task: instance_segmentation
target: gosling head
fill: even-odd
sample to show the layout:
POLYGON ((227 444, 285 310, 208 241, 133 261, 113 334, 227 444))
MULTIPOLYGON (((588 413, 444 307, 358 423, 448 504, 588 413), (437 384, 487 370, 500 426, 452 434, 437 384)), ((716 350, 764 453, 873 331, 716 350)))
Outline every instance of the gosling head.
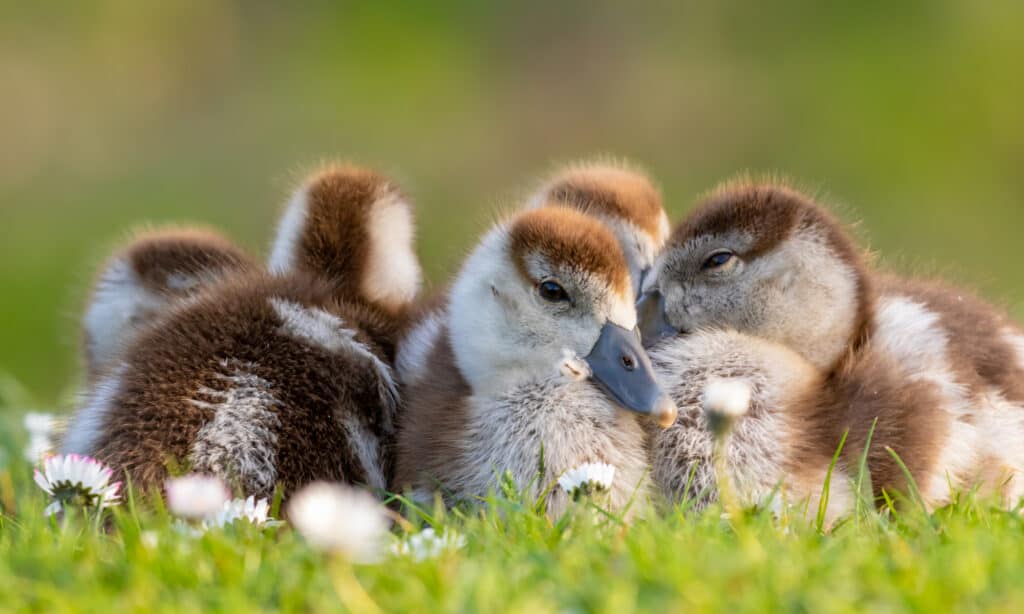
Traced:
POLYGON ((217 233, 199 228, 166 228, 139 233, 127 246, 117 250, 101 268, 82 318, 87 368, 91 376, 98 374, 122 351, 140 329, 162 315, 182 300, 235 274, 255 270, 257 266, 245 252, 217 233))
POLYGON ((565 376, 593 381, 620 407, 648 415, 667 428, 675 420, 676 407, 655 381, 652 366, 642 347, 636 327, 636 314, 628 267, 617 240, 603 224, 575 210, 564 208, 541 208, 526 211, 493 228, 471 254, 451 290, 449 312, 449 332, 457 366, 475 393, 500 394, 520 384, 565 376))
POLYGON ((834 217, 810 198, 782 184, 745 182, 725 185, 712 193, 674 230, 656 264, 656 275, 649 277, 638 305, 645 344, 653 344, 661 337, 707 328, 729 328, 790 346, 819 368, 831 370, 864 338, 871 319, 870 291, 860 251, 834 217))
POLYGON ((608 162, 586 162, 570 166, 555 174, 530 201, 535 206, 562 206, 576 209, 605 223, 619 242, 630 271, 630 277, 634 293, 638 294, 644 277, 649 273, 657 254, 667 239, 670 229, 659 190, 647 175, 622 163, 608 162))
POLYGON ((411 202, 391 180, 373 170, 349 164, 329 164, 308 176, 292 196, 281 218, 272 247, 268 267, 275 275, 288 275, 300 272, 316 276, 331 283, 338 298, 367 301, 389 312, 402 311, 417 296, 421 283, 421 268, 414 249, 414 222, 411 202))

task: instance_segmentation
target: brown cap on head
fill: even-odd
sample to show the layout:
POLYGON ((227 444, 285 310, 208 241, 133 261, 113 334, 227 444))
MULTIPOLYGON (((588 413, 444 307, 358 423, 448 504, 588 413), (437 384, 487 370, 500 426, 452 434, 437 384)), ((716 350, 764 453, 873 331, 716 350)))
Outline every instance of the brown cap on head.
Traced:
POLYGON ((749 234, 755 241, 745 256, 754 257, 777 246, 798 231, 818 231, 840 258, 860 269, 861 254, 835 217, 809 197, 780 182, 737 180, 721 184, 701 200, 697 206, 673 231, 668 241, 667 246, 680 246, 693 238, 706 235, 716 235, 738 230, 749 234))
POLYGON ((372 170, 348 164, 332 164, 313 174, 296 193, 282 218, 272 251, 270 267, 273 272, 283 274, 301 271, 325 278, 335 286, 337 295, 342 298, 368 300, 389 309, 401 308, 414 298, 419 289, 421 274, 419 263, 413 251, 413 221, 409 202, 394 183, 372 170))
POLYGON ((539 200, 541 204, 573 207, 587 214, 594 214, 627 221, 650 235, 658 243, 664 240, 668 228, 660 192, 646 174, 622 164, 607 162, 592 162, 573 165, 559 172, 544 186, 539 200))
POLYGON ((253 269, 256 265, 247 254, 221 235, 209 230, 194 228, 165 229, 141 233, 115 258, 124 258, 147 289, 157 292, 186 290, 197 283, 218 278, 228 271, 253 269), (184 282, 189 287, 180 287, 184 282))
POLYGON ((82 318, 86 365, 91 378, 97 375, 133 340, 136 333, 184 299, 233 275, 254 271, 257 267, 248 255, 219 234, 208 230, 183 228, 154 230, 141 233, 128 245, 114 254, 101 268, 82 318))
MULTIPOLYGON (((873 318, 873 289, 864 260, 865 252, 858 247, 839 221, 828 211, 808 196, 780 182, 743 179, 725 183, 708 194, 676 228, 667 242, 665 250, 682 247, 694 239, 740 233, 748 240, 744 250, 737 255, 750 261, 771 252, 786 242, 799 238, 827 247, 836 260, 852 273, 854 300, 848 351, 859 347, 868 336, 873 318)), ((809 280, 813 287, 821 286, 820 280, 809 280)), ((848 352, 839 359, 848 357, 848 352)))
POLYGON ((539 253, 552 264, 564 266, 594 274, 605 280, 611 288, 625 296, 631 291, 629 271, 619 243, 605 226, 594 219, 575 210, 562 208, 541 208, 524 212, 514 219, 510 228, 510 242, 513 259, 524 277, 530 279, 526 258, 531 254, 539 253))

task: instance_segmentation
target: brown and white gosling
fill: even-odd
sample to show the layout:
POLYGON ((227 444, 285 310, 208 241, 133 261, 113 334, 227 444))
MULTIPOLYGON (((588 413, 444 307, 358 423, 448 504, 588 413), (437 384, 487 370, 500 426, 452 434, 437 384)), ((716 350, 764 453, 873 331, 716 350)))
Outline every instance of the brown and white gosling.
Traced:
MULTIPOLYGON (((608 463, 617 468, 609 503, 620 510, 638 490, 643 491, 647 464, 645 433, 639 419, 645 413, 664 425, 672 422, 676 406, 659 390, 635 329, 636 317, 628 267, 615 238, 601 223, 570 208, 541 208, 521 212, 491 229, 471 253, 449 292, 443 329, 429 355, 430 375, 404 386, 395 490, 411 488, 416 499, 429 501, 433 492, 441 492, 448 503, 485 496, 506 470, 527 495, 539 496, 565 472, 586 463, 608 463)), ((554 488, 547 500, 549 514, 558 515, 567 504, 567 495, 554 488)))
POLYGON ((358 483, 385 489, 392 466, 387 444, 393 433, 398 391, 390 365, 405 303, 417 293, 420 268, 411 253, 412 221, 408 202, 391 182, 370 170, 336 165, 314 176, 296 193, 284 215, 273 249, 272 276, 262 272, 233 276, 202 291, 145 330, 89 392, 64 441, 63 450, 92 455, 131 477, 132 483, 146 489, 160 487, 171 468, 219 475, 246 495, 269 496, 279 484, 286 496, 307 482, 322 480, 358 483))
MULTIPOLYGON (((1024 489, 1024 336, 1016 325, 1004 314, 964 292, 941 283, 880 275, 867 267, 862 252, 835 218, 809 197, 781 184, 740 182, 720 187, 675 229, 639 304, 647 336, 653 343, 655 333, 666 335, 652 354, 666 380, 685 379, 685 369, 663 358, 677 344, 697 343, 688 337, 709 329, 730 329, 791 348, 822 374, 822 386, 807 399, 780 410, 794 413, 804 423, 781 433, 764 432, 772 445, 822 453, 835 449, 844 430, 851 432, 839 469, 850 472, 876 417, 879 421, 872 440, 868 464, 875 490, 904 488, 903 473, 885 448, 892 447, 907 465, 929 507, 948 504, 953 493, 980 485, 1000 494, 1008 506, 1016 504, 1024 489)), ((668 440, 678 433, 671 428, 661 439, 662 463, 675 464, 668 440)), ((656 457, 654 475, 676 469, 660 467, 656 457)))
POLYGON ((82 319, 85 364, 89 379, 93 381, 128 347, 140 330, 150 325, 172 305, 236 273, 250 273, 258 267, 247 254, 221 235, 208 230, 182 228, 147 231, 139 235, 125 248, 117 251, 104 265, 95 283, 82 319))

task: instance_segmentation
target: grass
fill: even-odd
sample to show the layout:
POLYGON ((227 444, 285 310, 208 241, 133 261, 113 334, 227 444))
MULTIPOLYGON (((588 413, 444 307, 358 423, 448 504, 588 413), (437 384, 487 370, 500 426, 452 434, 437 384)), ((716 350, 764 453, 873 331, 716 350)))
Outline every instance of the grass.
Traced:
POLYGON ((166 512, 129 501, 112 511, 109 530, 100 530, 92 520, 71 515, 60 523, 41 517, 46 501, 31 479, 31 467, 19 457, 23 439, 14 410, 0 413, 0 595, 0 609, 15 611, 349 610, 422 611, 598 612, 743 610, 748 611, 1020 611, 1024 604, 1024 519, 967 493, 948 507, 928 515, 912 504, 881 513, 869 510, 825 533, 817 525, 755 509, 723 519, 719 507, 693 514, 681 506, 627 526, 585 504, 577 505, 567 517, 551 523, 528 502, 492 497, 484 506, 464 511, 434 511, 413 517, 411 523, 456 531, 466 537, 465 547, 422 561, 392 555, 379 564, 352 566, 312 549, 288 527, 265 529, 239 524, 194 538, 175 530, 166 512))

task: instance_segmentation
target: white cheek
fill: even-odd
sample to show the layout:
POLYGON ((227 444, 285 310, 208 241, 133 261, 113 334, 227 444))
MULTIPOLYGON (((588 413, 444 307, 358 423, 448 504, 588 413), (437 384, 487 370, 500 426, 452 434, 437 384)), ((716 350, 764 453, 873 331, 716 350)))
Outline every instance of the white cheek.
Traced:
POLYGON ((539 364, 548 372, 554 370, 560 355, 557 347, 549 356, 541 355, 535 348, 525 347, 522 340, 524 322, 533 322, 530 331, 542 336, 539 319, 532 311, 529 300, 523 300, 523 294, 528 291, 518 282, 519 274, 508 258, 508 235, 504 228, 499 227, 487 235, 466 261, 451 290, 447 320, 449 337, 459 371, 475 391, 505 387, 510 382, 522 378, 539 364))
POLYGON ((829 368, 848 347, 856 320, 859 307, 857 274, 820 241, 812 238, 788 243, 775 253, 758 260, 758 269, 751 266, 748 278, 770 280, 747 299, 751 311, 756 310, 764 315, 763 321, 755 323, 758 334, 794 347, 820 368, 829 368))
POLYGON ((678 284, 672 283, 663 288, 664 299, 668 305, 685 305, 686 294, 683 288, 678 284))
POLYGON ((565 352, 569 350, 581 357, 586 357, 596 344, 601 332, 602 325, 598 324, 591 317, 580 320, 571 320, 559 323, 559 329, 562 333, 560 340, 562 344, 561 351, 565 352))

